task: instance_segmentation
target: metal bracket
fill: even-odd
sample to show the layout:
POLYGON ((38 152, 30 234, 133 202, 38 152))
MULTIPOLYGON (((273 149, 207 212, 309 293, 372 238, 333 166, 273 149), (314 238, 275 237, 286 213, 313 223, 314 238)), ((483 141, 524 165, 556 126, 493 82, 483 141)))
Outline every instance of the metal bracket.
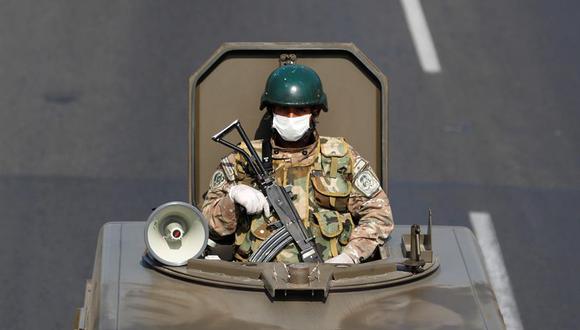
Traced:
POLYGON ((411 226, 410 234, 403 234, 401 241, 402 252, 404 257, 408 259, 404 261, 405 265, 414 270, 420 271, 421 268, 427 263, 433 263, 432 236, 432 213, 430 208, 428 211, 428 234, 421 234, 421 230, 419 225, 415 224, 411 226))
POLYGON ((297 56, 294 54, 281 54, 279 58, 280 66, 288 65, 291 64, 295 64, 297 56))

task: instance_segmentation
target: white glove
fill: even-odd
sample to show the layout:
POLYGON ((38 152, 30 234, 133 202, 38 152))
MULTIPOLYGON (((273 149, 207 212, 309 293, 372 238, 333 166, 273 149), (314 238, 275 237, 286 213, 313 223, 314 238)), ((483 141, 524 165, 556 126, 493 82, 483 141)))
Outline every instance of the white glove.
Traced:
POLYGON ((325 261, 325 263, 338 264, 354 264, 354 262, 350 256, 348 254, 344 253, 340 253, 340 254, 332 258, 325 261))
POLYGON ((270 216, 270 210, 268 202, 266 198, 263 193, 247 185, 239 184, 231 187, 229 191, 229 198, 234 202, 244 207, 248 214, 257 214, 263 211, 265 216, 268 217, 270 216))

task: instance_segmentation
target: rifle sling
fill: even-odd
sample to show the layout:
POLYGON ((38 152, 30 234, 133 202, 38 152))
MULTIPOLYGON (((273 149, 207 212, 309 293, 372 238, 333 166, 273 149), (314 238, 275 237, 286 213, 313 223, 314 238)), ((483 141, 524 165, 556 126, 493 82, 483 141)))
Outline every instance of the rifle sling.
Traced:
POLYGON ((262 162, 263 166, 267 173, 271 173, 273 168, 272 165, 272 157, 271 159, 272 151, 272 147, 271 142, 269 138, 264 138, 262 141, 262 162))

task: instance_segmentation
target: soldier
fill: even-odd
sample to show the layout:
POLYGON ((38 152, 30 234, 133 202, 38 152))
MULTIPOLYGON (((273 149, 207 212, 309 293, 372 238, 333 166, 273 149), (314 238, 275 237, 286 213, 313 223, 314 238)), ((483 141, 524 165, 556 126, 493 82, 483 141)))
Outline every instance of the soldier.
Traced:
MULTIPOLYGON (((368 258, 379 244, 383 243, 393 229, 394 225, 389 201, 370 165, 343 138, 319 136, 316 130, 317 119, 321 111, 328 111, 326 98, 320 78, 314 70, 304 65, 286 64, 273 71, 269 77, 261 101, 260 110, 267 108, 268 115, 272 117, 272 135, 270 139, 251 141, 260 156, 267 159, 271 151, 271 162, 274 176, 278 184, 292 187, 293 202, 306 228, 315 238, 317 249, 327 263, 358 263, 368 258)), ((208 220, 212 238, 235 234, 235 259, 245 261, 273 231, 268 225, 278 220, 271 213, 265 196, 253 186, 252 178, 247 174, 246 161, 239 153, 235 152, 222 159, 212 177, 202 210, 208 220)), ((297 248, 290 244, 275 257, 277 261, 288 263, 299 262, 297 248)))

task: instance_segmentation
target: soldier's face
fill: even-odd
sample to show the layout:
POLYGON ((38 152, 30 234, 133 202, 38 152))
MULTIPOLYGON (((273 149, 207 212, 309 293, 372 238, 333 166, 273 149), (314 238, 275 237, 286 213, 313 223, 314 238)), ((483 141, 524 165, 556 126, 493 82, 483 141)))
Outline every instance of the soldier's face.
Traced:
POLYGON ((291 118, 296 117, 298 117, 310 114, 312 114, 314 118, 318 114, 317 110, 310 107, 289 107, 275 106, 273 110, 274 114, 283 116, 291 118))
POLYGON ((296 107, 276 106, 271 109, 274 115, 271 127, 277 131, 282 140, 289 142, 298 142, 306 133, 311 128, 315 128, 316 120, 319 110, 309 107, 296 107))

